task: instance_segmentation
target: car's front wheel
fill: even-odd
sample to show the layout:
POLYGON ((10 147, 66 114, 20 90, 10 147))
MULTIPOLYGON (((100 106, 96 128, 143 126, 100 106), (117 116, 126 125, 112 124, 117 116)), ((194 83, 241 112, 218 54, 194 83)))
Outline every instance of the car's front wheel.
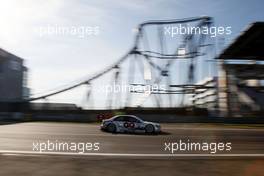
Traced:
POLYGON ((116 127, 115 124, 112 123, 107 126, 107 131, 113 133, 117 132, 116 131, 116 127))
POLYGON ((149 124, 150 125, 146 125, 145 130, 146 133, 150 134, 154 133, 154 126, 149 124))

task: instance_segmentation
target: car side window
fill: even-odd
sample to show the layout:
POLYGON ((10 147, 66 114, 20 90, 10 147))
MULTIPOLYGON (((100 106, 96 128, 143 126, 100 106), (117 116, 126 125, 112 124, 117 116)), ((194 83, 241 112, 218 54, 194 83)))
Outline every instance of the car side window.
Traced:
POLYGON ((128 121, 131 122, 135 123, 139 123, 140 121, 137 119, 133 117, 129 117, 128 121))
POLYGON ((124 116, 120 116, 116 118, 115 117, 114 121, 125 121, 124 116))

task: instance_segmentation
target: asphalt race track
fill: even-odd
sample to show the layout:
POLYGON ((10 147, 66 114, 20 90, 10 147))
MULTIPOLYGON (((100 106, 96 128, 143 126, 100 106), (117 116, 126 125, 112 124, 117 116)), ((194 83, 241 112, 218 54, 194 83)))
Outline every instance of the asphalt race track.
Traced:
POLYGON ((55 172, 61 175, 168 175, 259 175, 264 174, 261 170, 264 164, 264 128, 260 126, 248 126, 201 124, 162 124, 163 133, 156 135, 134 134, 114 134, 103 132, 99 129, 99 124, 58 123, 34 122, 30 123, 22 123, 4 124, 0 125, 0 165, 1 163, 0 175, 54 175, 55 172), (221 150, 211 153, 213 150, 204 151, 198 150, 187 151, 185 150, 180 151, 176 149, 175 143, 179 144, 180 140, 186 143, 190 142, 203 143, 231 143, 231 150, 221 150), (47 143, 47 141, 55 143, 61 142, 71 144, 88 143, 89 151, 57 150, 47 151, 42 151, 36 150, 36 144, 47 143), (166 147, 167 144, 174 145, 174 153, 166 147), (96 143, 97 147, 92 145, 96 143))

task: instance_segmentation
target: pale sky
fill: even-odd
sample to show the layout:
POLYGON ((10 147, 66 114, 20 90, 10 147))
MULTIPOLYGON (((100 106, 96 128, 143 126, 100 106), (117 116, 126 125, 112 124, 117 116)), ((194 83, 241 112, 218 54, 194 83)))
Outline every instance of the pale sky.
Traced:
MULTIPOLYGON (((160 19, 174 19, 205 15, 214 17, 215 23, 219 25, 232 26, 232 35, 225 37, 226 44, 230 42, 236 36, 250 23, 264 20, 264 12, 263 14, 264 1, 260 0, 243 1, 239 0, 219 0, 221 1, 209 0, 200 1, 192 0, 154 0, 150 1, 136 0, 131 1, 119 0, 91 0, 87 1, 83 0, 0 0, 0 47, 16 55, 25 59, 25 63, 29 70, 29 83, 32 93, 44 92, 87 76, 104 68, 112 63, 129 50, 132 45, 134 36, 133 29, 140 23, 147 20, 160 19), (41 27, 47 27, 48 25, 69 26, 98 26, 100 30, 99 34, 95 36, 88 36, 85 38, 79 38, 75 36, 58 36, 54 35, 48 36, 40 36, 37 30, 41 27)), ((58 99, 70 102, 80 95, 80 91, 69 96, 63 95, 54 99, 55 102, 58 99)))

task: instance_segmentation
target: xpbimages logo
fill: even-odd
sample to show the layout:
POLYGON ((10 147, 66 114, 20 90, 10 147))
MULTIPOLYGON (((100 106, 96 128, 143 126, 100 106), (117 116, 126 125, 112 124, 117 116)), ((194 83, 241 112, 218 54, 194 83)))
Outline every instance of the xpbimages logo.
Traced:
POLYGON ((213 38, 219 36, 232 34, 231 26, 204 26, 198 27, 200 26, 193 26, 185 25, 179 24, 181 25, 171 26, 165 26, 163 30, 164 30, 164 35, 169 35, 167 36, 175 37, 178 35, 199 35, 203 34, 204 35, 208 35, 213 38))
POLYGON ((231 151, 232 147, 232 143, 230 142, 193 142, 188 139, 188 140, 181 140, 174 142, 165 142, 164 145, 164 151, 174 154, 176 152, 206 152, 212 154, 214 154, 218 152, 231 151))
POLYGON ((99 151, 100 149, 100 143, 98 142, 90 143, 92 142, 65 142, 56 140, 54 141, 46 140, 48 141, 36 141, 32 143, 32 150, 38 152, 42 153, 43 152, 73 152, 82 154, 83 153, 94 151, 99 151))

